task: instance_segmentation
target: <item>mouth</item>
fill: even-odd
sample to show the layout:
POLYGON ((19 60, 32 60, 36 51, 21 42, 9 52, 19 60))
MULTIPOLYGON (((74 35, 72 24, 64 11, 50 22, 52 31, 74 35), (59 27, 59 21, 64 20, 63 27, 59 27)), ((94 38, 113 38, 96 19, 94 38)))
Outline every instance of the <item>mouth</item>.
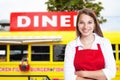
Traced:
POLYGON ((84 29, 86 30, 82 30, 82 32, 87 33, 90 31, 87 29, 88 30, 84 29))

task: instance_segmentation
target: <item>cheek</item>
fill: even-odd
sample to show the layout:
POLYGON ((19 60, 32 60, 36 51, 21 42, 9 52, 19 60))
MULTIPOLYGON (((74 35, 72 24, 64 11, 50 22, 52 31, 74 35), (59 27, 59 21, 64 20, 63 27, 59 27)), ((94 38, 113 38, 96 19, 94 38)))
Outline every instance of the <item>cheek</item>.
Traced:
POLYGON ((79 24, 78 26, 78 30, 80 30, 82 28, 79 24))
POLYGON ((95 25, 93 24, 90 25, 91 29, 95 30, 93 29, 95 29, 95 25))
POLYGON ((78 28, 78 29, 82 29, 84 27, 81 23, 81 26, 79 23, 78 28))
POLYGON ((82 31, 82 27, 78 27, 79 32, 81 32, 82 31))
POLYGON ((95 25, 93 25, 93 30, 95 30, 95 25))

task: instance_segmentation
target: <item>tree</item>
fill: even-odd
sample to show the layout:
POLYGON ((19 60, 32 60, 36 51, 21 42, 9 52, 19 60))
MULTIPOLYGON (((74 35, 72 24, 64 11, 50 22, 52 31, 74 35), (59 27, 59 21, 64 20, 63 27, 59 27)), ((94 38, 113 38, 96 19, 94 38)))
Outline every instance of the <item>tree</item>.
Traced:
POLYGON ((101 24, 102 23, 106 22, 106 18, 105 20, 103 16, 101 16, 100 12, 105 8, 103 7, 101 2, 95 2, 95 0, 49 0, 44 4, 47 4, 47 7, 48 11, 57 11, 55 12, 62 11, 67 11, 65 12, 73 11, 77 11, 83 8, 91 8, 93 11, 94 9, 94 11, 96 14, 98 18, 98 20, 101 24))

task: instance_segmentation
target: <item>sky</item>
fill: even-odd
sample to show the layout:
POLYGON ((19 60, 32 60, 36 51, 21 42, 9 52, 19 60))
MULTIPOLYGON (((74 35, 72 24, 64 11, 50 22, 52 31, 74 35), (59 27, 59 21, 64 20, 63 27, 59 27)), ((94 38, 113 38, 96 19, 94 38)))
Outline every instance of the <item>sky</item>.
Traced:
POLYGON ((104 16, 120 16, 120 0, 95 0, 98 1, 102 2, 102 4, 104 8, 104 10, 102 10, 101 14, 104 16))
MULTIPOLYGON (((10 20, 10 13, 13 12, 47 12, 47 5, 44 3, 49 0, 0 0, 0 20, 4 20, 5 19, 10 20)), ((105 30, 109 30, 107 29, 112 30, 119 30, 120 32, 120 26, 119 28, 120 22, 120 0, 95 0, 97 3, 98 1, 102 2, 102 5, 104 8, 105 9, 101 11, 101 15, 106 18, 107 18, 107 22, 106 23, 102 25, 102 28, 105 30)))
POLYGON ((10 17, 10 13, 13 12, 42 12, 47 11, 47 5, 45 5, 45 2, 48 0, 0 0, 0 19, 9 19, 10 17))
MULTIPOLYGON (((40 11, 42 12, 47 11, 47 5, 45 5, 45 2, 48 0, 0 0, 0 19, 9 19, 11 11, 12 12, 36 12, 40 11)), ((101 13, 103 16, 120 16, 120 4, 119 6, 120 0, 95 0, 98 1, 102 2, 104 9, 101 13)))

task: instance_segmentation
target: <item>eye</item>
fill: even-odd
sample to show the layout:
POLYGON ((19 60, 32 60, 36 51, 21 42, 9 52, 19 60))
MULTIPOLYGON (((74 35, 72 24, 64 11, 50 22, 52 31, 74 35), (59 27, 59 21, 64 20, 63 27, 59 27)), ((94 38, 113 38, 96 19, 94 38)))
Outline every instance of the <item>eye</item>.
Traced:
POLYGON ((80 21, 79 24, 83 24, 85 22, 80 21))
POLYGON ((90 21, 89 20, 88 24, 92 24, 94 22, 90 21))

